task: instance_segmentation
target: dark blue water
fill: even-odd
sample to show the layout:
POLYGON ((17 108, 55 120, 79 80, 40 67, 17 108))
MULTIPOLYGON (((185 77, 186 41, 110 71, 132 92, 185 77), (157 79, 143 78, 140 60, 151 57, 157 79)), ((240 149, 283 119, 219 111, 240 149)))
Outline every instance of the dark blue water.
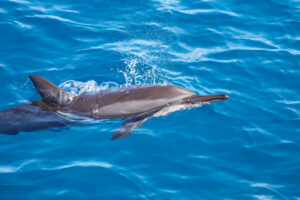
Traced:
POLYGON ((179 85, 199 94, 226 93, 230 96, 228 100, 194 109, 177 112, 163 117, 150 119, 129 137, 113 141, 109 140, 113 130, 119 127, 122 122, 118 120, 109 122, 94 123, 88 126, 71 126, 67 128, 23 133, 13 136, 0 134, 0 200, 17 199, 208 199, 300 199, 300 2, 296 0, 281 0, 250 1, 234 0, 222 1, 138 0, 134 1, 114 0, 107 1, 101 0, 80 1, 76 0, 49 1, 23 0, 0 0, 0 106, 1 110, 40 98, 27 76, 34 74, 40 75, 73 92, 92 91, 102 88, 119 87, 126 85, 161 83, 179 85))

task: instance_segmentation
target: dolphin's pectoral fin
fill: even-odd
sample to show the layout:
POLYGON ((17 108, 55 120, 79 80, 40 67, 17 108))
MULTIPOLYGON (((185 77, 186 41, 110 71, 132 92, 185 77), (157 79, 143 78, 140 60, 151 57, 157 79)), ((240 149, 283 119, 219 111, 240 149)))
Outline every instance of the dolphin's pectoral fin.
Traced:
POLYGON ((126 120, 121 126, 121 127, 115 130, 113 135, 111 139, 112 140, 113 140, 123 137, 129 136, 132 131, 140 127, 147 119, 142 119, 144 120, 134 121, 130 120, 126 120))
POLYGON ((156 108, 150 111, 134 117, 127 119, 121 126, 121 127, 115 130, 111 140, 114 140, 122 137, 126 137, 130 135, 130 133, 141 126, 142 126, 143 123, 150 118, 154 116, 153 115, 161 110, 164 106, 162 107, 156 108))

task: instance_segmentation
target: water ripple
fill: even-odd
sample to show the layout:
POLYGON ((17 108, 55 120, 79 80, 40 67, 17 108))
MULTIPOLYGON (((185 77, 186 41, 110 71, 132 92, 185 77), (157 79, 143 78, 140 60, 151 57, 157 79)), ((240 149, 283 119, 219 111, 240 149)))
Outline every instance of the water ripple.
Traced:
POLYGON ((93 161, 77 161, 75 162, 74 162, 70 164, 63 165, 51 168, 43 168, 43 170, 59 170, 68 168, 77 167, 98 167, 107 168, 111 168, 114 166, 110 164, 105 162, 93 161))
POLYGON ((0 173, 16 173, 21 170, 28 165, 32 164, 30 163, 34 163, 37 161, 35 160, 27 160, 25 161, 21 164, 17 166, 1 166, 0 164, 0 173))

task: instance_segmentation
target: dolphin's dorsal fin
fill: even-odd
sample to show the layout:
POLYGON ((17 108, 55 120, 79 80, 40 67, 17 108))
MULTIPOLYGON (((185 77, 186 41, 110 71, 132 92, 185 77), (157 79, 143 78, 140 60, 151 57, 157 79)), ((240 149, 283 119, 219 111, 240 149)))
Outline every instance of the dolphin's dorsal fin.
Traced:
POLYGON ((72 99, 72 95, 64 90, 55 85, 42 77, 35 75, 31 75, 30 78, 35 86, 37 90, 41 96, 42 97, 42 101, 49 104, 57 106, 62 106, 66 105, 70 103, 72 99))

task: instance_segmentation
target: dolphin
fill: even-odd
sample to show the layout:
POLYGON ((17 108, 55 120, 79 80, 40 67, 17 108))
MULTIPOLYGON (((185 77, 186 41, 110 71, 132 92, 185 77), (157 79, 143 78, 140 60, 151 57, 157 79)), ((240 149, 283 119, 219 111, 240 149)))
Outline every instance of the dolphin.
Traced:
POLYGON ((40 76, 36 75, 29 76, 35 87, 41 96, 41 100, 20 105, 1 112, 0 113, 0 132, 8 134, 16 134, 21 131, 32 131, 49 128, 62 127, 69 125, 78 124, 78 121, 68 119, 59 113, 66 113, 94 119, 109 119, 120 118, 125 120, 121 127, 115 130, 111 139, 114 140, 123 137, 129 136, 131 132, 140 127, 148 119, 168 114, 175 111, 185 109, 192 107, 198 107, 202 105, 227 99, 228 95, 224 94, 210 95, 198 95, 188 90, 178 86, 172 85, 146 85, 132 86, 116 89, 107 90, 96 93, 85 93, 78 95, 73 95, 62 89, 40 76))

